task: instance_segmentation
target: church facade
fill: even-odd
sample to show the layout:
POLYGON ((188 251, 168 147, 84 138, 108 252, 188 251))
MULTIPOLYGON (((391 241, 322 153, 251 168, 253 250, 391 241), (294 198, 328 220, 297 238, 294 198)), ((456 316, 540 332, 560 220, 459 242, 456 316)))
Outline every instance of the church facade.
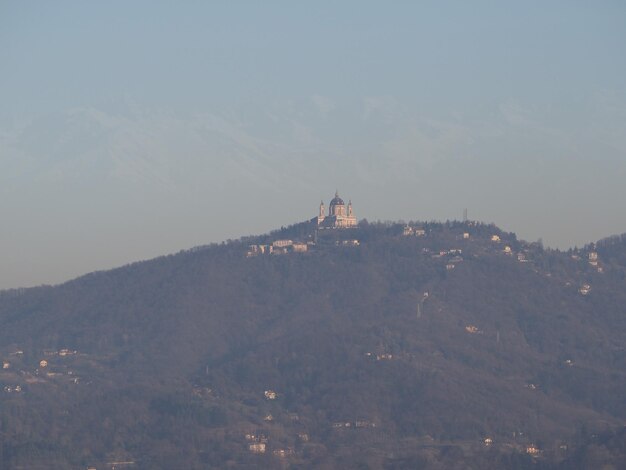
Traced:
POLYGON ((311 220, 316 223, 319 228, 347 228, 357 226, 357 220, 354 214, 351 201, 350 200, 347 206, 339 196, 337 191, 334 198, 330 202, 328 209, 328 213, 326 216, 324 202, 322 201, 319 208, 319 215, 311 220))

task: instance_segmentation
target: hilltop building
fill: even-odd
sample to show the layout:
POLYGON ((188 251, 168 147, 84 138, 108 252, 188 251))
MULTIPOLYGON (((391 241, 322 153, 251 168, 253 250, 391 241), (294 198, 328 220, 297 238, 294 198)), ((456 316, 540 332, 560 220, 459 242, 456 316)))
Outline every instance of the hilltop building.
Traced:
POLYGON ((337 191, 334 198, 330 202, 327 216, 325 213, 325 209, 324 202, 322 201, 319 208, 319 215, 311 220, 320 228, 347 228, 357 226, 357 220, 354 214, 351 201, 350 200, 347 206, 339 196, 337 191))

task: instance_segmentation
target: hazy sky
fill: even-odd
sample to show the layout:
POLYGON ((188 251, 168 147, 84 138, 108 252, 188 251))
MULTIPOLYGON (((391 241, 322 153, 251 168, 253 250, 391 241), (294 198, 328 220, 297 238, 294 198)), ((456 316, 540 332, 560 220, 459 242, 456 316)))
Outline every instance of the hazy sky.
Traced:
POLYGON ((622 1, 401 2, 145 1, 51 1, 29 2, 0 0, 0 288, 62 282, 76 275, 247 234, 260 233, 315 216, 320 199, 328 202, 337 188, 345 199, 352 198, 357 217, 373 220, 459 220, 467 207, 470 218, 494 223, 526 240, 542 239, 547 246, 565 248, 626 231, 626 3, 622 1))

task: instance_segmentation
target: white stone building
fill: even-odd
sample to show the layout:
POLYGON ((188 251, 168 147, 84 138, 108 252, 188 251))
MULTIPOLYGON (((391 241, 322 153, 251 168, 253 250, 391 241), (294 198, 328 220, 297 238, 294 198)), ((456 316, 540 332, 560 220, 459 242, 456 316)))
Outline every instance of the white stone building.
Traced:
POLYGON ((357 220, 354 214, 351 201, 350 200, 347 206, 339 196, 337 191, 334 198, 330 201, 328 215, 325 214, 325 207, 323 201, 320 204, 318 216, 311 220, 321 228, 347 228, 357 226, 357 220))

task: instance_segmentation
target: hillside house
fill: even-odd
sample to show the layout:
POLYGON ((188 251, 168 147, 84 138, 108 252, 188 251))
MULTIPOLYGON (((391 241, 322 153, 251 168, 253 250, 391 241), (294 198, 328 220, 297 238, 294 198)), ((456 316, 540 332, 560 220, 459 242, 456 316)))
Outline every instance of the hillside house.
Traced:
POLYGON ((588 295, 591 290, 591 286, 588 284, 583 284, 585 285, 581 286, 579 290, 580 294, 584 295, 588 295))
POLYGON ((292 248, 293 252, 297 253, 301 253, 309 251, 308 250, 308 246, 306 243, 302 243, 298 242, 297 243, 293 243, 292 248))
POLYGON ((291 240, 277 240, 273 242, 272 243, 272 247, 275 248, 284 248, 290 246, 292 246, 294 242, 291 240))
POLYGON ((470 234, 468 232, 464 232, 463 235, 463 239, 468 239, 470 238, 470 234))
POLYGON ((276 457, 284 458, 295 453, 293 449, 289 448, 287 449, 276 449, 273 451, 273 455, 278 456, 276 457))
POLYGON ((533 456, 537 455, 541 452, 540 451, 534 444, 531 444, 526 447, 526 453, 533 456))
POLYGON ((256 256, 264 254, 268 254, 272 252, 272 246, 270 245, 249 245, 246 255, 248 257, 256 256))
POLYGON ((270 390, 266 390, 264 393, 265 398, 269 400, 275 400, 277 397, 277 393, 274 391, 270 390))
POLYGON ((495 234, 491 236, 491 241, 494 242, 499 242, 501 241, 499 236, 495 234))
POLYGON ((63 357, 77 354, 77 350, 61 349, 58 353, 59 356, 63 357))
POLYGON ((262 454, 266 452, 266 443, 262 443, 258 442, 260 443, 253 443, 249 444, 249 451, 253 453, 260 454, 262 454))
POLYGON ((3 367, 1 367, 5 370, 10 368, 10 363, 5 361, 3 361, 3 367))
POLYGON ((44 368, 48 366, 48 362, 45 360, 41 360, 39 363, 39 367, 42 368, 44 368))
POLYGON ((425 229, 421 228, 415 228, 408 225, 404 227, 403 232, 403 236, 416 236, 421 237, 425 236, 426 232, 425 229))

